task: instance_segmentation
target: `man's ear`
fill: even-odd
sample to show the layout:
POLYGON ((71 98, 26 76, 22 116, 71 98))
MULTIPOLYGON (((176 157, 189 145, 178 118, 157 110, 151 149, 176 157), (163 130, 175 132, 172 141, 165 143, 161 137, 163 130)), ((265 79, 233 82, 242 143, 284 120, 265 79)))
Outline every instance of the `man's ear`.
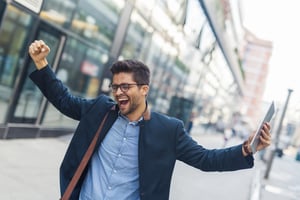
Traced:
POLYGON ((149 85, 143 85, 142 87, 143 95, 147 96, 149 91, 149 85))

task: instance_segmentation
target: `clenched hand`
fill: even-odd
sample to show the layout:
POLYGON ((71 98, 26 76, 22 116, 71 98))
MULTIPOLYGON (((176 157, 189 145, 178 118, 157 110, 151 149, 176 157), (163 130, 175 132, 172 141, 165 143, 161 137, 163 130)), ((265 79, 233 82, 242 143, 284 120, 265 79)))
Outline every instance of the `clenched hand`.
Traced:
POLYGON ((50 48, 45 44, 43 40, 35 40, 29 47, 29 54, 33 60, 35 64, 37 69, 39 70, 45 67, 48 63, 46 58, 50 51, 50 48))

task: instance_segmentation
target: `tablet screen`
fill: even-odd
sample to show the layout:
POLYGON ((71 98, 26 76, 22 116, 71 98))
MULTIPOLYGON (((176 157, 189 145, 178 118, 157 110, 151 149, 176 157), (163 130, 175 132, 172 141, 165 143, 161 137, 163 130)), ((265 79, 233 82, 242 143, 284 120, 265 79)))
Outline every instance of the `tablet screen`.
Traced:
POLYGON ((270 121, 272 118, 275 112, 275 109, 274 102, 272 102, 269 107, 263 119, 259 125, 258 129, 257 129, 255 134, 250 144, 252 152, 253 152, 253 155, 256 151, 256 148, 259 141, 260 132, 262 128, 264 123, 266 122, 270 122, 270 121))

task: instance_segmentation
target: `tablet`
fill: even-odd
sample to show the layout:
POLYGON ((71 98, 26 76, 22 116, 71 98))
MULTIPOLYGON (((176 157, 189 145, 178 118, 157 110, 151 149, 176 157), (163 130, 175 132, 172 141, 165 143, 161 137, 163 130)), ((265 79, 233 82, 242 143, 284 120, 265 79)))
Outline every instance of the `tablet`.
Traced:
POLYGON ((274 102, 272 102, 269 107, 266 113, 264 118, 263 119, 260 123, 258 129, 257 129, 255 134, 250 143, 251 151, 252 149, 253 155, 256 151, 256 150, 259 140, 260 133, 263 126, 265 122, 270 122, 275 112, 275 109, 274 102))

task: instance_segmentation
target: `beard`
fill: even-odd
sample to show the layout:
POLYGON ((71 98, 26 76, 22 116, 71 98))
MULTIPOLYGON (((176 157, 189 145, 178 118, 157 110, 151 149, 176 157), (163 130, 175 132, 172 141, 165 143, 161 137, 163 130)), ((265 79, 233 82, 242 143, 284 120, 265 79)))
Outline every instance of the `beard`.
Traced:
POLYGON ((133 98, 128 97, 128 103, 127 101, 126 105, 122 105, 120 102, 119 105, 120 111, 122 115, 127 116, 135 112, 137 109, 139 105, 138 101, 136 97, 131 97, 133 98))

